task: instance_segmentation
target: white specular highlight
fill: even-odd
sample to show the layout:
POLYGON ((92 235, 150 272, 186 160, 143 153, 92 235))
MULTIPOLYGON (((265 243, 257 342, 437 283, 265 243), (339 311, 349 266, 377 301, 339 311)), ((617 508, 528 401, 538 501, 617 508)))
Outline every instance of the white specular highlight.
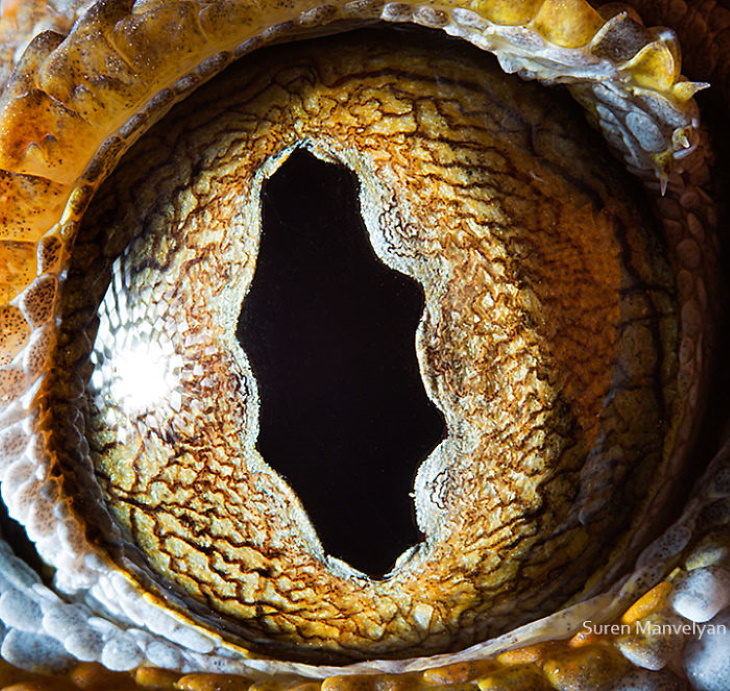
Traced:
POLYGON ((123 431, 125 419, 129 421, 141 416, 154 415, 160 401, 169 401, 176 407, 176 393, 179 389, 179 377, 182 361, 170 340, 166 338, 164 329, 152 329, 149 321, 146 317, 146 307, 129 301, 124 286, 124 274, 118 263, 113 268, 112 286, 116 309, 101 307, 99 315, 100 319, 97 342, 101 344, 114 342, 116 346, 113 353, 103 346, 96 347, 90 358, 95 368, 90 387, 97 392, 105 391, 120 405, 108 414, 118 419, 108 419, 106 424, 118 424, 123 431), (121 325, 119 315, 125 316, 125 324, 121 325))

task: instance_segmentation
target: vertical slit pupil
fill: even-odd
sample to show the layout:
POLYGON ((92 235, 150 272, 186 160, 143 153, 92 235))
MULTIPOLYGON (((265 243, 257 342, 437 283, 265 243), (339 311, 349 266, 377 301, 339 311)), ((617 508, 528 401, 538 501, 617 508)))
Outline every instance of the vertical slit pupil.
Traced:
POLYGON ((262 234, 255 274, 239 320, 238 337, 256 376, 260 397, 260 430, 257 446, 265 461, 288 480, 314 524, 326 551, 373 577, 385 575, 403 550, 420 541, 410 496, 417 467, 445 435, 444 417, 426 396, 415 354, 415 332, 424 307, 423 291, 414 280, 387 267, 373 252, 360 212, 357 179, 347 168, 322 162, 304 150, 296 150, 264 185, 262 193, 262 234))

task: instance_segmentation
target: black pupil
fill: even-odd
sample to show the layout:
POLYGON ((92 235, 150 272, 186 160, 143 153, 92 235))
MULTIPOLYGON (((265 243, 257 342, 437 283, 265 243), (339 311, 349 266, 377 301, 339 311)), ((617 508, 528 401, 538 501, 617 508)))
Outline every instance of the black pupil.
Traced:
POLYGON ((285 477, 301 499, 327 552, 376 578, 386 573, 402 551, 420 540, 409 495, 417 467, 445 435, 444 417, 427 397, 419 373, 415 351, 415 332, 424 307, 423 291, 414 280, 387 267, 374 253, 361 217, 355 176, 343 167, 322 162, 304 150, 296 150, 264 186, 262 197, 263 230, 255 274, 240 317, 238 335, 256 376, 261 401, 258 449, 267 463, 285 477))

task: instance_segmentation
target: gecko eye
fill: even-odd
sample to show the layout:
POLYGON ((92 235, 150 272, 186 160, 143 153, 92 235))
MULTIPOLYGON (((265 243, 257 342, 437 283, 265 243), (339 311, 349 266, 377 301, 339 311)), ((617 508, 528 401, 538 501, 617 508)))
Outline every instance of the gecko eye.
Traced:
MULTIPOLYGON (((78 236, 61 309, 61 343, 49 416, 64 408, 69 379, 81 376, 82 404, 53 422, 53 430, 74 430, 56 448, 80 485, 90 464, 101 495, 88 502, 102 544, 150 581, 177 594, 204 620, 215 611, 217 626, 265 652, 271 649, 306 660, 415 655, 460 649, 549 612, 580 592, 584 582, 636 553, 626 533, 639 533, 647 509, 666 500, 637 480, 674 461, 662 448, 677 426, 675 293, 664 250, 630 190, 616 184, 621 175, 591 136, 575 140, 566 124, 550 125, 554 99, 503 76, 488 55, 404 33, 354 35, 264 52, 240 62, 165 118, 123 161, 94 200, 78 236), (319 444, 310 452, 291 440, 289 479, 298 464, 316 484, 325 484, 336 470, 318 466, 330 442, 345 477, 341 487, 308 504, 275 470, 263 432, 269 400, 261 398, 260 372, 280 367, 276 338, 267 337, 268 315, 298 310, 286 294, 267 298, 264 314, 252 304, 266 278, 271 241, 295 256, 269 291, 295 292, 331 320, 347 284, 333 284, 340 269, 361 293, 368 289, 353 260, 333 257, 339 244, 357 240, 384 277, 410 277, 409 289, 423 295, 412 317, 390 317, 398 326, 367 324, 369 313, 349 300, 342 311, 366 327, 359 339, 375 350, 379 328, 405 343, 391 368, 385 393, 368 402, 367 382, 347 383, 340 397, 362 399, 354 415, 373 420, 386 396, 398 396, 399 372, 411 369, 420 383, 421 406, 442 421, 429 447, 389 462, 407 467, 399 502, 407 507, 412 488, 418 533, 385 563, 385 578, 369 578, 319 539, 328 523, 310 520, 336 491, 351 505, 366 480, 347 473, 354 451, 344 452, 331 423, 311 420, 319 444), (323 214, 309 229, 306 210, 294 207, 290 236, 271 218, 297 202, 271 190, 302 159, 297 148, 352 171, 347 194, 332 183, 313 205, 323 214), (296 274, 306 257, 308 236, 316 232, 323 289, 311 288, 296 274), (352 222, 335 219, 333 237, 324 235, 337 206, 326 197, 350 201, 352 222), (104 270, 109 236, 126 249, 104 270)), ((332 340, 310 318, 285 333, 298 366, 275 383, 296 418, 296 379, 317 368, 306 339, 332 340)), ((368 428, 360 444, 373 443, 367 470, 378 478, 362 511, 365 532, 380 507, 378 486, 398 483, 377 470, 379 424, 368 428)), ((317 413, 333 388, 323 372, 307 384, 308 408, 317 413)), ((357 353, 352 344, 332 350, 324 372, 357 353)), ((295 433, 279 413, 280 438, 295 433)), ((311 163, 298 175, 324 175, 311 163)), ((397 406, 415 413, 417 397, 397 406)), ((400 426, 397 409, 385 424, 400 426)))
MULTIPOLYGON (((180 674, 223 671, 274 684, 314 677, 343 688, 372 673, 369 683, 468 684, 495 689, 506 679, 564 686, 580 672, 626 680, 656 652, 636 622, 716 621, 718 647, 730 585, 722 539, 724 471, 706 463, 695 464, 712 335, 707 298, 716 282, 711 252, 715 208, 704 190, 708 168, 692 96, 697 86, 678 76, 676 41, 668 32, 646 30, 630 12, 576 5, 573 24, 555 19, 544 2, 537 11, 413 8, 404 3, 327 5, 295 16, 272 7, 264 31, 248 7, 167 3, 137 2, 132 11, 95 3, 63 42, 45 33, 30 46, 4 96, 13 133, 0 142, 10 199, 26 213, 13 232, 23 238, 54 222, 53 231, 33 237, 39 278, 31 281, 20 268, 23 242, 7 240, 8 290, 19 292, 6 306, 2 500, 30 539, 27 547, 46 585, 8 554, 9 571, 27 579, 0 594, 0 616, 8 628, 0 656, 19 667, 64 669, 75 660, 99 662, 111 670, 167 668, 180 674), (353 23, 376 20, 427 25, 350 31, 353 23), (569 85, 571 94, 525 82, 502 71, 569 85), (630 628, 614 638, 590 627, 616 621, 630 628), (154 44, 173 46, 188 41, 174 59, 154 44), (609 144, 585 124, 577 99, 609 144), (22 70, 37 71, 35 90, 27 88, 22 70), (23 126, 23 106, 44 115, 23 126), (127 74, 146 64, 146 86, 127 74), (314 33, 338 34, 267 47, 314 33)), ((689 644, 684 658, 672 632, 653 670, 683 664, 691 678, 717 662, 708 648, 689 644)))

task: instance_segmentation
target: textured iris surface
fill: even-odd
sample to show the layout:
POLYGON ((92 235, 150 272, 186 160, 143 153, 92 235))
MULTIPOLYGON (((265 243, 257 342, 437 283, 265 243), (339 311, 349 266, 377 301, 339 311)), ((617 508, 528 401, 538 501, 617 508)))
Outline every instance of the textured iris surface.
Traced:
POLYGON ((329 649, 354 655, 388 655, 450 649, 475 642, 558 607, 600 574, 596 564, 614 566, 629 528, 638 526, 657 495, 648 479, 667 460, 664 445, 674 417, 676 330, 671 276, 660 246, 613 165, 566 101, 564 118, 554 118, 555 101, 537 89, 505 77, 488 56, 454 43, 401 34, 350 35, 263 53, 241 62, 178 109, 136 147, 97 199, 79 237, 65 300, 63 342, 57 363, 57 429, 71 431, 58 450, 76 479, 84 473, 84 436, 106 506, 125 539, 144 554, 142 566, 189 598, 225 616, 229 627, 257 643, 274 640, 292 654, 329 649), (259 404, 255 376, 236 338, 239 312, 253 277, 260 238, 262 183, 296 146, 353 170, 360 182, 360 204, 370 242, 381 261, 421 283, 426 303, 416 338, 426 388, 447 422, 448 436, 423 463, 416 480, 415 505, 425 540, 405 554, 387 578, 375 581, 326 556, 296 495, 257 451, 259 404), (86 431, 73 421, 80 399, 67 400, 66 392, 76 388, 81 371, 86 431), (89 287, 88 275, 123 247, 122 256, 89 287))

